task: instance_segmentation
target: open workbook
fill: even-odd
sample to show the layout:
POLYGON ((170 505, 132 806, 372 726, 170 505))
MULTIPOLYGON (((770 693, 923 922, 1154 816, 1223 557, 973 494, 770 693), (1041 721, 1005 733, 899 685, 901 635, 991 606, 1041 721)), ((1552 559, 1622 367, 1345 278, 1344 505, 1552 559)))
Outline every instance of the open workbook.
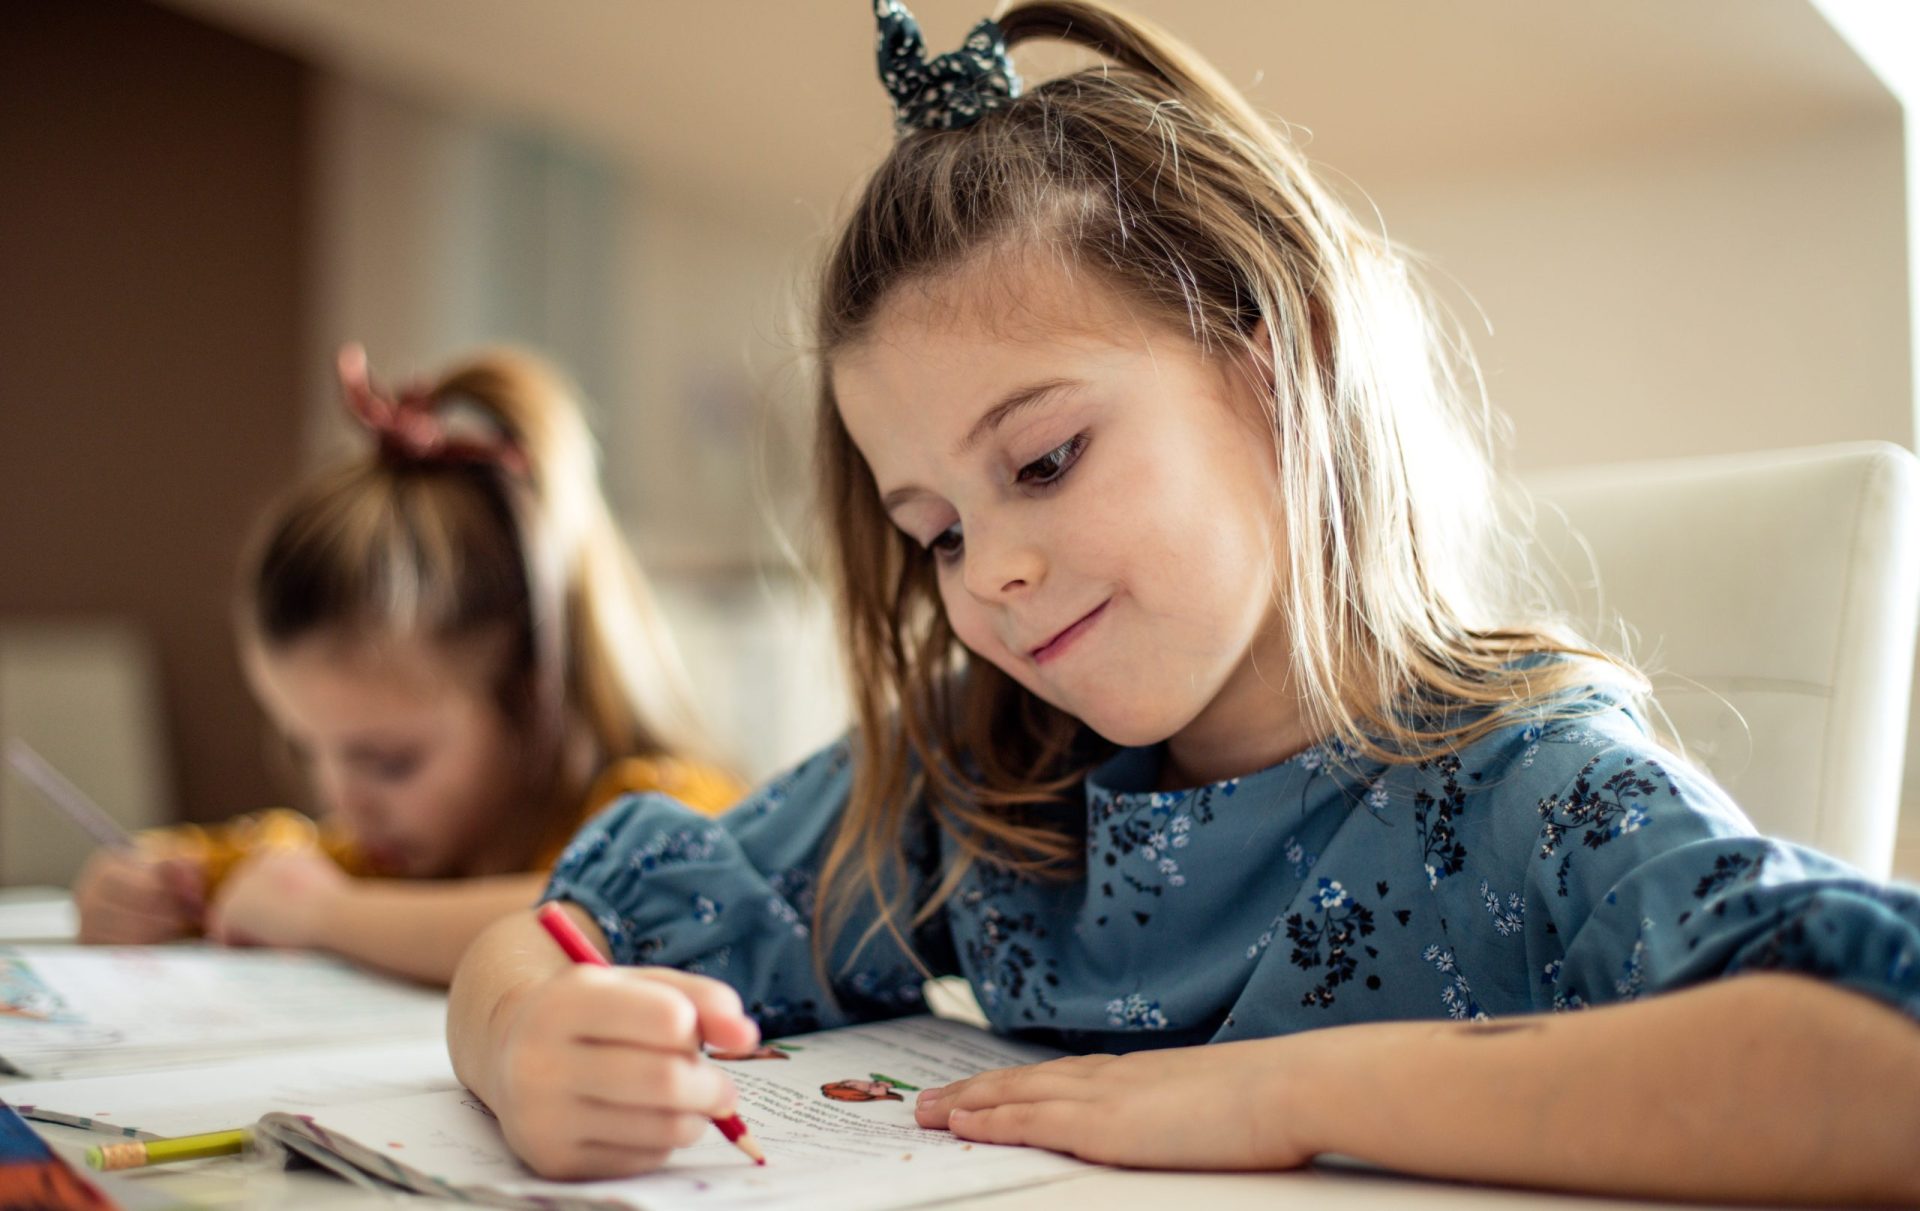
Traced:
MULTIPOLYGON (((298 1155, 356 1182, 508 1207, 645 1209, 791 1207, 857 1211, 909 1206, 1073 1176, 1095 1167, 1047 1152, 972 1144, 916 1126, 912 1114, 915 1091, 988 1069, 1050 1058, 1055 1052, 1002 1039, 969 1025, 921 1016, 774 1041, 752 1058, 721 1060, 740 1090, 740 1109, 770 1161, 759 1169, 718 1134, 674 1155, 664 1170, 617 1182, 563 1183, 538 1180, 513 1157, 488 1109, 454 1080, 438 1025, 444 999, 424 992, 435 1012, 429 1029, 402 1029, 403 1008, 386 995, 418 991, 338 981, 325 969, 280 972, 290 985, 282 1009, 310 1029, 305 1043, 266 1047, 235 1033, 235 1049, 222 1053, 220 1028, 191 1037, 185 1021, 170 1025, 178 1050, 167 1052, 150 1031, 116 1072, 109 1053, 85 1064, 49 1046, 21 1051, 40 1066, 90 1074, 0 1085, 0 1094, 26 1117, 130 1137, 183 1135, 253 1124, 261 1148, 239 1164, 275 1163, 298 1155), (362 1041, 328 1025, 333 1009, 346 1022, 381 1028, 362 1041)), ((148 951, 149 963, 184 963, 182 990, 194 975, 216 987, 241 969, 220 961, 261 957, 230 952, 148 951)), ((80 987, 56 960, 32 987, 80 987)), ((32 972, 41 965, 41 947, 15 953, 16 967, 32 972)), ((106 1014, 120 1020, 139 1016, 124 1003, 106 1014)), ((244 1023, 231 1005, 225 1021, 236 1029, 244 1023)), ((179 1006, 179 996, 154 994, 153 1001, 179 1006)), ((121 1002, 142 1000, 122 985, 121 1002)))
POLYGON ((905 1207, 1061 1178, 1095 1170, 1083 1162, 1039 1150, 976 1145, 916 1125, 912 1111, 915 1091, 991 1068, 1041 1059, 1057 1053, 1016 1045, 967 1025, 922 1016, 791 1038, 762 1048, 763 1058, 722 1062, 740 1090, 740 1110, 769 1160, 758 1168, 714 1131, 706 1141, 674 1154, 664 1169, 642 1177, 610 1182, 562 1183, 538 1180, 511 1156, 487 1107, 461 1089, 338 1106, 310 1116, 274 1113, 260 1121, 263 1135, 333 1169, 344 1165, 407 1189, 511 1208, 646 1208, 652 1211, 773 1207, 849 1211, 905 1207))

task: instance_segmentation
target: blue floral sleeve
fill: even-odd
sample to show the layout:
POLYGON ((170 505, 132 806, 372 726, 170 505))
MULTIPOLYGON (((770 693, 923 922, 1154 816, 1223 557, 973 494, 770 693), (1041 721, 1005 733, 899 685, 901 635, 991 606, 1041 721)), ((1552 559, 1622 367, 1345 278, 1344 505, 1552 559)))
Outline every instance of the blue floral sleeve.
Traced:
POLYGON ((1839 861, 1791 843, 1760 837, 1714 785, 1679 762, 1668 762, 1650 748, 1616 746, 1592 756, 1565 790, 1539 800, 1540 833, 1529 898, 1545 904, 1565 951, 1539 975, 1554 1008, 1564 1009, 1637 998, 1739 973, 1764 970, 1798 973, 1855 989, 1920 1018, 1920 888, 1873 881, 1839 861))
MULTIPOLYGON (((922 972, 884 929, 867 933, 872 916, 856 913, 840 933, 823 982, 814 959, 812 928, 816 875, 850 792, 852 763, 844 742, 813 756, 715 821, 662 794, 630 795, 616 801, 584 827, 559 860, 542 899, 573 901, 590 912, 608 939, 617 963, 673 966, 732 984, 769 1038, 917 1011, 921 1006, 922 972)), ((951 969, 951 957, 941 954, 942 931, 923 930, 913 938, 917 955, 938 974, 951 969)), ((908 846, 918 876, 931 875, 935 862, 923 846, 908 846)))

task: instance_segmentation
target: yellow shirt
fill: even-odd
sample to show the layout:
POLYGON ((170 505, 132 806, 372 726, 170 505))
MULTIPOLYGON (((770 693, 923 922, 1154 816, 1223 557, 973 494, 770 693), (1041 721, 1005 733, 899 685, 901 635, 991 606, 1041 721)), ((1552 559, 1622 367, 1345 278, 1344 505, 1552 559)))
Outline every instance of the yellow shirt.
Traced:
MULTIPOLYGON (((298 812, 283 807, 254 812, 214 826, 187 824, 146 831, 138 838, 143 851, 156 855, 193 857, 201 864, 209 894, 242 858, 270 849, 318 847, 352 876, 377 874, 345 833, 336 826, 321 824, 298 812)), ((575 821, 537 856, 529 870, 549 871, 580 824, 624 794, 663 792, 709 815, 717 815, 742 797, 747 786, 717 767, 666 757, 628 757, 611 762, 593 782, 575 821)))

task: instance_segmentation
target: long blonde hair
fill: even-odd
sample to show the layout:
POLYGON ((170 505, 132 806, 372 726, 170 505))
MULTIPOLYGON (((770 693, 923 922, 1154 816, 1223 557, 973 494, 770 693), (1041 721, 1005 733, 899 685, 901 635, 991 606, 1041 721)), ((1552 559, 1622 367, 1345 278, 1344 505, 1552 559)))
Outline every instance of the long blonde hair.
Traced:
POLYGON ((239 621, 243 641, 270 651, 316 634, 452 641, 503 634, 507 646, 491 683, 505 717, 524 740, 529 789, 556 829, 575 824, 590 779, 603 762, 625 756, 686 755, 699 745, 678 658, 642 573, 624 545, 598 486, 595 450, 574 389, 552 366, 525 352, 501 349, 478 352, 406 397, 427 424, 478 427, 485 439, 465 446, 498 453, 458 459, 410 454, 383 440, 373 452, 338 463, 295 486, 265 517, 243 571, 239 621))
POLYGON ((1516 609, 1520 581, 1499 571, 1485 400, 1399 254, 1315 181, 1300 153, 1212 68, 1163 30, 1093 0, 1030 0, 998 18, 1008 46, 1048 37, 1096 50, 1109 64, 1046 82, 964 129, 906 133, 868 181, 825 260, 815 317, 819 371, 816 463, 858 730, 852 798, 824 863, 816 912, 820 936, 830 938, 864 889, 895 936, 931 915, 976 860, 1032 875, 1071 875, 1079 866, 1080 840, 1032 811, 1074 789, 1103 747, 1077 722, 962 648, 942 613, 932 557, 897 531, 880 508, 874 480, 840 419, 829 372, 836 353, 861 340, 894 291, 995 253, 1036 247, 1096 275, 1149 313, 1184 327, 1204 351, 1271 366, 1272 390, 1262 402, 1274 441, 1285 552, 1275 586, 1308 727, 1367 758, 1410 763, 1471 741, 1544 704, 1578 713, 1598 680, 1630 695, 1645 692, 1644 678, 1553 624, 1544 609, 1516 609), (899 836, 914 802, 931 812, 962 855, 924 903, 903 905, 899 836))

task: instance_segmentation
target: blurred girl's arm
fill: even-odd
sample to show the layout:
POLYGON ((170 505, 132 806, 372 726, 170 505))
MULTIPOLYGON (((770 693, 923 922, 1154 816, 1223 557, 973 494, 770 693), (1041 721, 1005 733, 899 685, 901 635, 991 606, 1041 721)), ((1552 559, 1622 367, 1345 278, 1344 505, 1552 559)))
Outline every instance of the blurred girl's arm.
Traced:
POLYGON ((320 920, 315 946, 362 964, 424 982, 445 986, 452 978, 464 952, 489 925, 535 904, 547 880, 544 872, 443 881, 356 879, 320 920))
POLYGON ((1443 1178, 1663 1198, 1911 1205, 1920 1196, 1920 1024, 1882 1002, 1804 977, 1763 973, 1582 1013, 1507 1018, 1487 1023, 1399 1022, 1341 1027, 1273 1039, 1109 1057, 1086 1057, 990 1074, 957 1084, 921 1103, 920 1121, 978 1141, 1037 1144, 1108 1162, 1172 1168, 1291 1168, 1322 1152, 1348 1155, 1406 1172, 1443 1178))
POLYGON ((464 950, 494 921, 535 904, 547 878, 538 873, 447 880, 366 879, 349 877, 317 850, 304 849, 265 853, 245 861, 221 886, 208 913, 209 935, 224 942, 323 950, 388 973, 443 986, 450 980, 464 950))

